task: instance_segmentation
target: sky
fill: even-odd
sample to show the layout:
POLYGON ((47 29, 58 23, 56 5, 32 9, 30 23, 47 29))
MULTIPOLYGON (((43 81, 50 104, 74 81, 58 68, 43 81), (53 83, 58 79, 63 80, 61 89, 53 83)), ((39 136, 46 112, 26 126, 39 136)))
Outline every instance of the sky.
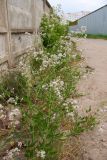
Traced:
POLYGON ((61 4, 62 8, 63 11, 67 13, 77 12, 82 11, 93 11, 101 7, 106 4, 107 4, 107 0, 48 0, 52 6, 57 6, 57 4, 61 4))

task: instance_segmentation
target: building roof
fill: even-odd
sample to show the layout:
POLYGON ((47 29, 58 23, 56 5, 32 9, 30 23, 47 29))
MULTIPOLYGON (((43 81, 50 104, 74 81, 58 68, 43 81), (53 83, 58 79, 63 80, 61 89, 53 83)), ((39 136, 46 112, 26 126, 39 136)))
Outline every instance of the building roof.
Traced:
POLYGON ((100 8, 99 8, 96 10, 92 12, 91 12, 88 14, 78 19, 79 20, 85 17, 87 17, 87 16, 96 12, 99 10, 100 10, 105 7, 107 7, 107 4, 105 5, 100 8))

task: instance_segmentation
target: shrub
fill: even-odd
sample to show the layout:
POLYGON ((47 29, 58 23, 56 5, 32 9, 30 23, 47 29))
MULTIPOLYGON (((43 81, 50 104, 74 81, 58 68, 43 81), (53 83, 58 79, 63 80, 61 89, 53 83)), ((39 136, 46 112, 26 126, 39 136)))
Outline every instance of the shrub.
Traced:
POLYGON ((52 52, 54 47, 55 47, 54 52, 56 48, 56 51, 58 46, 59 46, 61 36, 65 36, 68 32, 68 26, 63 24, 62 22, 61 24, 61 20, 56 14, 52 13, 48 16, 44 15, 43 19, 42 17, 41 28, 40 26, 41 30, 41 36, 43 44, 43 45, 47 50, 49 53, 52 52))
POLYGON ((26 157, 31 160, 35 159, 56 160, 58 159, 58 155, 60 151, 61 146, 59 146, 60 142, 68 137, 67 136, 80 134, 80 133, 94 125, 94 119, 91 120, 92 117, 88 118, 84 118, 80 117, 77 113, 78 104, 76 100, 73 99, 76 93, 76 85, 81 76, 80 71, 78 67, 73 67, 72 62, 81 60, 81 56, 77 53, 73 53, 72 51, 75 46, 72 42, 71 35, 68 34, 67 26, 61 23, 59 17, 54 14, 50 14, 52 15, 48 17, 44 16, 42 20, 41 27, 41 36, 43 43, 43 50, 39 52, 35 52, 31 60, 31 68, 34 80, 34 84, 31 96, 25 98, 27 108, 23 110, 23 126, 25 142, 26 147, 25 152, 26 157), (64 126, 65 120, 67 124, 66 127, 64 126))
POLYGON ((5 75, 2 77, 2 81, 0 83, 0 100, 2 103, 9 99, 10 97, 21 100, 27 93, 27 88, 28 90, 27 83, 27 78, 24 76, 23 76, 21 72, 18 72, 14 71, 12 72, 8 73, 10 74, 5 75))

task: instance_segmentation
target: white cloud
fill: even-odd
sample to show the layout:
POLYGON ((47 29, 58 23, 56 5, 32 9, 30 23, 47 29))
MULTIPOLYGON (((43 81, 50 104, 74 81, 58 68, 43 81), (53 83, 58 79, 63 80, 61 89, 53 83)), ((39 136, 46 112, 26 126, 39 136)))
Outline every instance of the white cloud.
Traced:
POLYGON ((61 4, 62 5, 62 9, 66 12, 75 12, 84 10, 88 11, 92 11, 98 8, 99 8, 104 5, 107 4, 107 0, 49 0, 49 2, 53 5, 61 4))

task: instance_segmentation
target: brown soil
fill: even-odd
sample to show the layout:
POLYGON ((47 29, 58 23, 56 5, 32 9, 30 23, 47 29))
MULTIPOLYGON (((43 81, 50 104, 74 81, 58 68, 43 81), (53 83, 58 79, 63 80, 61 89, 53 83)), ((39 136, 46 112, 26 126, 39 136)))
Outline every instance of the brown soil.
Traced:
POLYGON ((83 55, 88 66, 92 67, 94 70, 91 74, 83 78, 80 82, 78 88, 80 93, 81 92, 86 95, 84 96, 79 98, 80 110, 81 114, 86 114, 86 110, 91 107, 91 114, 96 113, 97 119, 99 122, 94 129, 88 132, 84 133, 81 137, 82 147, 84 151, 82 160, 107 160, 107 41, 105 40, 84 39, 80 39, 77 41, 77 45, 80 50, 82 50, 83 55))

